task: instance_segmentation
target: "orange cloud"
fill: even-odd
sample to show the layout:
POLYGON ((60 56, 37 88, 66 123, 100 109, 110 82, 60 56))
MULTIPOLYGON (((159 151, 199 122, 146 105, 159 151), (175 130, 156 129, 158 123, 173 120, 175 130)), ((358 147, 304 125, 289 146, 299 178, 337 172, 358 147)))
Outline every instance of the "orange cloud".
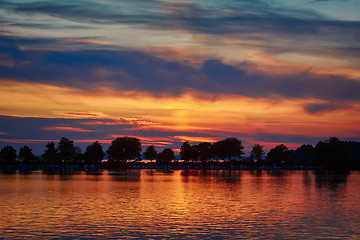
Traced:
POLYGON ((215 138, 200 137, 186 136, 174 136, 174 138, 182 141, 183 142, 187 141, 192 142, 207 142, 211 143, 219 141, 219 139, 215 138))
POLYGON ((47 127, 42 129, 46 130, 50 130, 63 131, 67 131, 82 132, 92 132, 95 130, 89 130, 80 128, 72 127, 47 127))

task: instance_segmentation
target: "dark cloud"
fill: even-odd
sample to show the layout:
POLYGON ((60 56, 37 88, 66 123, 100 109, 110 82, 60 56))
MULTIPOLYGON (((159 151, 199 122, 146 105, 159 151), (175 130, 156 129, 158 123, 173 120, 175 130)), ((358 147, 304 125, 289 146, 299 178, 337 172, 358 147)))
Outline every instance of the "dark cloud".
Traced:
POLYGON ((44 139, 59 139, 64 136, 65 133, 68 138, 85 138, 85 139, 94 137, 103 139, 111 135, 115 131, 120 131, 133 125, 127 124, 125 123, 116 125, 112 125, 110 130, 108 125, 82 125, 81 123, 85 121, 95 121, 92 119, 74 119, 52 118, 43 118, 21 117, 0 116, 0 132, 7 133, 1 136, 1 138, 18 139, 35 139, 39 140, 44 139), (56 127, 69 127, 90 130, 92 132, 70 131, 50 130, 56 127))
POLYGON ((215 60, 209 60, 205 62, 204 63, 201 70, 207 77, 216 81, 222 80, 222 84, 227 85, 227 84, 231 84, 231 85, 239 81, 245 77, 246 73, 246 72, 234 67, 230 65, 227 65, 219 61, 215 60))
POLYGON ((307 104, 305 107, 306 112, 310 114, 320 114, 334 111, 339 110, 346 109, 350 107, 347 105, 335 103, 313 103, 311 104, 307 104))
POLYGON ((26 39, 7 37, 1 37, 0 42, 0 49, 3 55, 14 61, 14 65, 0 65, 0 78, 10 80, 19 80, 46 83, 62 86, 70 86, 81 89, 93 90, 100 86, 108 84, 118 90, 135 90, 146 91, 154 95, 165 94, 177 95, 192 89, 214 94, 233 94, 254 97, 266 97, 275 95, 288 98, 312 98, 336 101, 360 101, 360 82, 342 77, 336 76, 315 75, 305 72, 296 75, 280 76, 270 76, 246 72, 246 62, 238 66, 233 66, 217 60, 208 60, 204 62, 201 68, 196 68, 183 62, 169 61, 157 58, 146 53, 135 51, 126 51, 117 49, 99 50, 56 51, 50 50, 21 50, 18 46, 23 44, 32 46, 38 44, 53 44, 54 40, 38 39, 26 39))

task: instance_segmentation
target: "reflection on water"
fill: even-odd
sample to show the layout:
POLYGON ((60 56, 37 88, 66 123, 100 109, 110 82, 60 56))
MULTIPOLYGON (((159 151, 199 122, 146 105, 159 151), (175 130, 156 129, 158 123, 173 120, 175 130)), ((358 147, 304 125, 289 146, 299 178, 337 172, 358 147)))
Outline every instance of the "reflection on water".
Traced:
POLYGON ((108 174, 112 177, 111 180, 116 181, 131 181, 129 182, 136 181, 140 181, 140 176, 141 176, 139 171, 137 170, 122 170, 124 171, 109 172, 108 174))
POLYGON ((330 238, 335 239, 360 239, 360 205, 358 200, 360 196, 360 172, 354 172, 286 171, 282 170, 272 171, 186 170, 180 171, 130 170, 116 172, 48 172, 36 171, 24 174, 20 173, 0 174, 0 238, 51 238, 74 239, 142 238, 161 239, 165 238, 230 239, 238 238, 279 239, 289 239, 293 238, 308 239, 330 238))
POLYGON ((339 171, 335 172, 327 171, 315 171, 315 182, 318 188, 326 188, 330 190, 331 191, 336 191, 340 189, 344 189, 346 186, 348 177, 350 173, 350 171, 339 171))

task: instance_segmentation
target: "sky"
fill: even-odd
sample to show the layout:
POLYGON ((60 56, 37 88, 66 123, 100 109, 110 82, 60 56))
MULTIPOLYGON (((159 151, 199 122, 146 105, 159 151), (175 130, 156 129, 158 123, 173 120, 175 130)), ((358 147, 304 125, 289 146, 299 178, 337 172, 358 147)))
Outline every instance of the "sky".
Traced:
POLYGON ((313 144, 333 136, 345 141, 360 141, 360 2, 356 0, 179 0, 138 0, 134 1, 90 0, 36 1, 32 0, 0 0, 0 147, 11 145, 18 149, 25 145, 30 146, 35 154, 40 155, 44 152, 46 143, 50 141, 58 142, 61 137, 69 138, 84 151, 88 145, 97 140, 107 149, 112 140, 121 136, 139 137, 143 147, 154 145, 158 151, 167 147, 178 150, 184 140, 194 144, 201 142, 214 142, 229 137, 239 137, 248 153, 254 144, 264 145, 266 151, 282 142, 292 150, 303 144, 313 144))

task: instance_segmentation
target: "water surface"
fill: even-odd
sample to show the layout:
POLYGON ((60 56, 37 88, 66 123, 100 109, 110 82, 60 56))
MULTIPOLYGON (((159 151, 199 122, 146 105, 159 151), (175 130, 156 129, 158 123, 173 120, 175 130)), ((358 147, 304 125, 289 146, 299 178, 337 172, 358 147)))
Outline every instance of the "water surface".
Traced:
POLYGON ((0 174, 0 238, 10 239, 15 238, 107 239, 132 238, 142 238, 161 239, 167 238, 190 239, 239 239, 243 238, 272 239, 360 239, 360 172, 337 173, 306 171, 232 171, 224 170, 202 171, 185 171, 161 172, 153 170, 129 170, 121 172, 110 172, 106 171, 99 173, 74 172, 65 174, 54 173, 50 174, 38 171, 27 174, 16 173, 10 174, 0 174))

